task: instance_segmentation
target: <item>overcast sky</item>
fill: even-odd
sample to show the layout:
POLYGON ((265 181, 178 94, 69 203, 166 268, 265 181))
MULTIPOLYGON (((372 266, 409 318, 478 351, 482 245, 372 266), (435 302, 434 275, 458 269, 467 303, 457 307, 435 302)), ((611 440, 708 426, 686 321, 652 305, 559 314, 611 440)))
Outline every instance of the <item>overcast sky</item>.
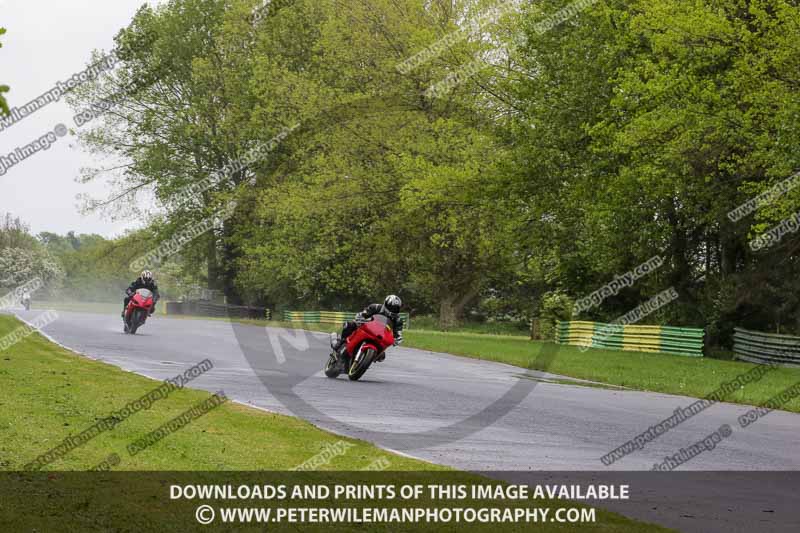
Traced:
MULTIPOLYGON (((0 40, 0 85, 9 85, 12 89, 6 95, 10 107, 21 106, 86 68, 93 49, 111 50, 115 33, 128 24, 138 7, 148 2, 144 0, 0 0, 0 26, 8 30, 0 40)), ((74 137, 66 136, 59 139, 49 150, 37 153, 9 169, 0 178, 0 214, 10 212, 26 221, 34 232, 49 231, 63 234, 70 230, 80 233, 97 233, 109 237, 119 235, 137 223, 113 222, 98 215, 83 216, 79 212, 76 196, 82 192, 103 198, 108 192, 103 184, 83 185, 75 181, 82 166, 93 166, 92 156, 82 151, 74 137)), ((4 156, 21 146, 31 143, 61 123, 74 128, 70 109, 63 99, 43 108, 0 133, 0 156, 4 156)))

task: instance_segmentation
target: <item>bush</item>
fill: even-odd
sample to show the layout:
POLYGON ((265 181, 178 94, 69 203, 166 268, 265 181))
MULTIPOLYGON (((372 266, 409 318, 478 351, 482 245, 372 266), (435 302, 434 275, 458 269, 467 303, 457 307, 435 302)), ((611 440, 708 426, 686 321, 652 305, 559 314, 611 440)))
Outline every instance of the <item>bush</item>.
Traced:
POLYGON ((543 339, 550 340, 555 340, 555 323, 558 319, 562 321, 571 320, 573 314, 574 300, 561 290, 556 290, 545 293, 542 297, 539 310, 540 326, 540 334, 543 339))

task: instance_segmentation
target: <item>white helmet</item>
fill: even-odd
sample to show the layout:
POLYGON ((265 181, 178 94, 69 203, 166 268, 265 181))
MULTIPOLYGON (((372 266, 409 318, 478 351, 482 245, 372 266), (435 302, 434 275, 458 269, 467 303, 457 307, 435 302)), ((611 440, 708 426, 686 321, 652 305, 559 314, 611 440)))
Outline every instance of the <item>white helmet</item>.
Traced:
POLYGON ((383 312, 389 316, 395 318, 399 316, 399 312, 402 306, 402 301, 398 296, 394 295, 390 295, 385 298, 382 308, 383 312))
POLYGON ((140 278, 145 282, 154 280, 153 279, 153 274, 149 270, 145 270, 140 274, 140 278))

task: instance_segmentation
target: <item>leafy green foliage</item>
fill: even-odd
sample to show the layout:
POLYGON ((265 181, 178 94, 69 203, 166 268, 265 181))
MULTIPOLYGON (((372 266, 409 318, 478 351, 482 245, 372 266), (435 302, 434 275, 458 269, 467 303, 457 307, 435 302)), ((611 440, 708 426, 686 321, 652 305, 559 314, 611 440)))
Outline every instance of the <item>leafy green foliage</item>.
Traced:
POLYGON ((40 294, 48 293, 52 294, 58 290, 65 276, 63 269, 55 257, 51 254, 30 234, 28 226, 17 217, 13 217, 10 213, 7 213, 0 223, 0 288, 7 289, 14 289, 38 278, 46 285, 40 294))
POLYGON ((3 248, 0 252, 0 287, 18 287, 39 277, 45 285, 47 292, 53 293, 58 288, 64 277, 64 272, 58 263, 54 262, 51 256, 41 249, 3 248))
POLYGON ((123 160, 114 172, 96 169, 84 178, 117 177, 119 203, 157 221, 149 230, 154 243, 166 239, 236 198, 236 215, 187 246, 170 267, 175 284, 199 282, 224 291, 229 301, 266 304, 274 308, 356 308, 389 292, 400 292, 413 313, 438 314, 440 327, 451 328, 468 315, 518 320, 551 313, 553 293, 570 300, 584 296, 658 254, 666 264, 592 310, 590 318, 609 321, 670 286, 682 297, 649 320, 709 327, 713 342, 725 343, 733 325, 800 331, 800 301, 797 294, 799 235, 789 235, 769 250, 753 253, 748 241, 799 209, 800 191, 793 191, 736 223, 727 216, 732 209, 800 169, 799 144, 800 7, 788 0, 600 2, 543 32, 541 22, 572 2, 546 0, 468 32, 410 71, 396 67, 456 29, 464 29, 493 2, 462 0, 289 1, 254 18, 255 0, 171 0, 156 7, 143 6, 115 41, 122 61, 115 78, 91 85, 71 96, 77 109, 115 88, 124 88, 127 102, 80 133, 88 147, 123 160), (247 152, 295 125, 300 125, 268 153, 188 199, 185 187, 203 182, 247 152), (471 64, 478 57, 487 65, 437 99, 425 97, 427 88, 471 64), (140 192, 153 195, 152 205, 131 200, 140 192))
MULTIPOLYGON (((6 85, 0 85, 0 115, 9 113, 9 110, 7 102, 3 94, 9 91, 9 87, 6 85)), ((6 29, 0 27, 0 36, 6 33, 6 29)), ((0 48, 2 48, 2 43, 0 43, 0 48)))
POLYGON ((8 248, 33 249, 37 246, 36 239, 31 235, 29 226, 22 221, 19 217, 15 217, 7 212, 0 222, 0 250, 8 248))
MULTIPOLYGON (((736 224, 726 214, 743 202, 799 169, 797 125, 785 114, 798 112, 797 77, 798 8, 795 3, 772 0, 761 2, 647 2, 599 4, 543 35, 529 30, 519 56, 521 74, 502 85, 516 97, 515 130, 520 137, 516 182, 537 223, 531 234, 531 244, 542 249, 542 261, 552 264, 554 283, 578 297, 584 295, 657 253, 668 259, 663 268, 605 302, 597 318, 609 319, 634 307, 647 296, 673 285, 681 295, 680 301, 665 309, 664 321, 675 324, 711 325, 716 341, 723 340, 733 326, 745 323, 761 329, 800 319, 800 311, 786 293, 796 292, 796 237, 788 236, 779 246, 763 255, 752 254, 747 241, 768 226, 798 209, 797 190, 736 224)), ((542 16, 538 9, 527 12, 525 28, 532 28, 542 16)), ((561 2, 543 4, 541 11, 555 10, 561 2)))

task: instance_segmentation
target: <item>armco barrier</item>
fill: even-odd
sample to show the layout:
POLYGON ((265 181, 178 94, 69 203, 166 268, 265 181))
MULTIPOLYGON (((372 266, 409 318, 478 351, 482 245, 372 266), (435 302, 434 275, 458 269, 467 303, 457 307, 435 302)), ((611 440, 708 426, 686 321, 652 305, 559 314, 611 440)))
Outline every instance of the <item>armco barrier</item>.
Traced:
POLYGON ((684 328, 664 326, 632 325, 621 325, 582 321, 558 321, 556 327, 556 341, 561 344, 629 351, 654 352, 699 357, 703 356, 703 344, 704 330, 697 328, 684 328))
MULTIPOLYGON (((346 321, 351 320, 355 317, 356 312, 324 311, 283 311, 283 320, 288 322, 311 323, 336 324, 341 324, 346 321)), ((410 327, 410 318, 407 312, 399 314, 405 323, 405 328, 410 327)))
POLYGON ((737 359, 755 363, 764 364, 770 363, 786 365, 800 365, 800 337, 796 336, 765 333, 747 330, 740 328, 735 328, 734 337, 734 352, 737 359))
POLYGON ((204 301, 189 301, 185 302, 166 302, 166 311, 167 315, 183 315, 226 318, 225 317, 260 319, 265 319, 269 320, 271 317, 271 311, 263 307, 244 306, 221 304, 217 304, 204 301))

